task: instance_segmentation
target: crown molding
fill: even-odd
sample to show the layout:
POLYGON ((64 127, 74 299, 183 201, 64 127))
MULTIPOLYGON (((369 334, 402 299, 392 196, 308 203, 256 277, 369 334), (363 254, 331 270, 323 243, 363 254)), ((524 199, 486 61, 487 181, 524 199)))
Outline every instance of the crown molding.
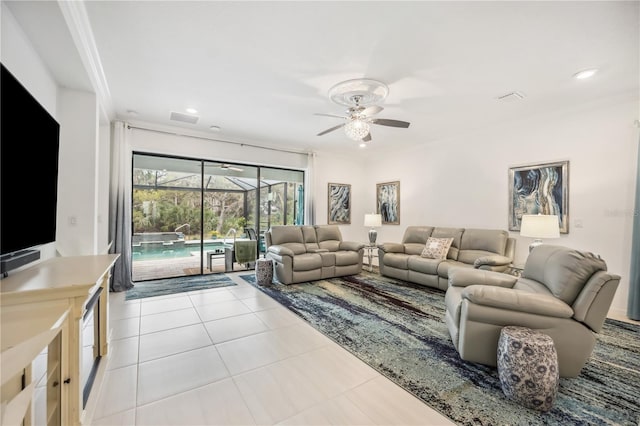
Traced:
POLYGON ((79 55, 96 93, 103 117, 108 121, 112 121, 116 115, 107 81, 104 72, 85 6, 84 1, 65 1, 59 0, 57 3, 65 20, 79 55))

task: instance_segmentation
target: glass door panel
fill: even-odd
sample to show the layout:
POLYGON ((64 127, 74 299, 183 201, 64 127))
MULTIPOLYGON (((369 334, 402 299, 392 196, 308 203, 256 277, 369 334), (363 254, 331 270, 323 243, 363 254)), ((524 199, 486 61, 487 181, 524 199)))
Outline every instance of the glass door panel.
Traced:
POLYGON ((137 281, 198 274, 202 273, 202 167, 202 161, 140 154, 134 154, 133 161, 132 226, 132 279, 137 281))
MULTIPOLYGON (((259 230, 261 235, 272 226, 277 225, 302 225, 304 222, 304 172, 299 171, 264 167, 260 167, 260 211, 259 230)), ((264 251, 264 242, 261 237, 261 251, 264 251)))
POLYGON ((236 241, 252 240, 249 230, 253 227, 251 219, 256 215, 250 210, 256 203, 250 199, 254 199, 257 185, 257 167, 213 162, 204 162, 204 191, 203 200, 205 243, 204 252, 205 258, 204 273, 227 272, 246 269, 252 266, 249 262, 241 263, 237 262, 235 248, 236 241))

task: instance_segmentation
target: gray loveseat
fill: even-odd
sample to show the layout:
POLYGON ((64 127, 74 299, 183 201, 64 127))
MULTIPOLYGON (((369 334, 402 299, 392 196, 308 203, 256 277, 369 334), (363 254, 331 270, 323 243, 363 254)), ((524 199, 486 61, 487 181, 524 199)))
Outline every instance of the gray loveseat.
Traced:
POLYGON ((405 232, 401 243, 386 243, 378 245, 380 275, 396 278, 446 291, 448 287, 449 270, 456 267, 471 268, 502 272, 508 269, 513 259, 515 250, 515 239, 509 237, 508 232, 503 230, 451 228, 426 226, 408 226, 405 232), (453 238, 453 242, 444 260, 421 257, 422 252, 429 237, 438 238, 453 238))
POLYGON ((334 225, 297 226, 295 225, 281 225, 272 227, 269 231, 265 232, 266 250, 265 258, 273 260, 275 275, 278 281, 284 284, 290 284, 348 275, 354 275, 360 273, 362 268, 364 249, 364 243, 342 241, 342 237, 339 227, 334 225))

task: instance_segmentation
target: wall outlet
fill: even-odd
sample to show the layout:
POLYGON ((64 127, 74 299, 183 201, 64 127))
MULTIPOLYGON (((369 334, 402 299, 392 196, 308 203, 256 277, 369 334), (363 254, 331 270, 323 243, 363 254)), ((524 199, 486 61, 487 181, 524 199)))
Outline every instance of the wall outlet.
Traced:
POLYGON ((71 226, 76 226, 77 224, 77 217, 73 216, 69 216, 68 219, 68 224, 71 226))
POLYGON ((577 228, 583 228, 583 223, 582 219, 575 219, 574 222, 574 227, 577 228))

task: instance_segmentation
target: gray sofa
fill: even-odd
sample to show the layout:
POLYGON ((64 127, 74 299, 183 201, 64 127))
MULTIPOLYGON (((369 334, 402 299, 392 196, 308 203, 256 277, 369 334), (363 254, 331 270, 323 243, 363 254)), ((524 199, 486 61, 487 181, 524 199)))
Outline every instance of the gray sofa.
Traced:
POLYGON ((298 226, 292 225, 280 225, 271 227, 269 231, 265 232, 266 250, 265 258, 273 260, 274 264, 275 277, 280 283, 289 284, 335 277, 359 274, 362 268, 364 249, 364 243, 342 241, 342 237, 339 227, 335 225, 298 226))
POLYGON ((405 232, 401 243, 385 243, 378 245, 379 261, 379 267, 381 275, 395 278, 447 291, 448 286, 449 270, 455 267, 487 270, 501 272, 508 269, 513 259, 515 250, 515 239, 509 237, 508 232, 503 230, 454 228, 423 226, 408 226, 405 232), (453 238, 453 242, 445 260, 423 258, 421 254, 429 237, 438 238, 453 238))
POLYGON ((472 270, 459 268, 452 271, 445 297, 446 312, 445 319, 453 343, 463 360, 497 366, 497 347, 502 327, 509 325, 525 327, 541 331, 552 338, 557 352, 560 377, 576 377, 590 357, 596 342, 595 334, 601 331, 620 280, 620 276, 608 273, 606 264, 600 257, 590 253, 559 246, 544 244, 533 249, 528 257, 521 277, 487 271, 472 270))

